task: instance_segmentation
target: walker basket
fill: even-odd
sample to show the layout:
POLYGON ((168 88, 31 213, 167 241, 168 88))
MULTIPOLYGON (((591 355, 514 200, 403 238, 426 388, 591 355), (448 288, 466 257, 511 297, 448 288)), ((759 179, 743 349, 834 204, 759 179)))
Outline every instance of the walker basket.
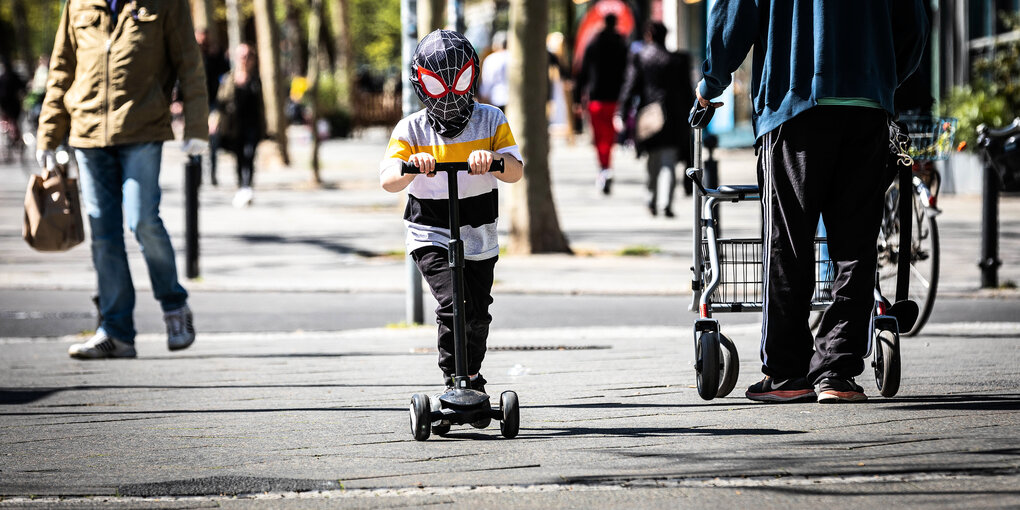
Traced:
POLYGON ((911 142, 911 146, 908 152, 913 159, 925 161, 946 160, 955 147, 954 143, 957 126, 957 118, 948 117, 912 116, 901 116, 900 121, 907 126, 908 132, 911 142))
MULTIPOLYGON (((709 298, 713 310, 719 312, 737 312, 761 310, 763 299, 763 271, 762 242, 761 238, 746 238, 742 239, 718 239, 716 244, 718 250, 721 279, 718 286, 709 298)), ((835 270, 831 260, 822 258, 822 247, 826 242, 826 238, 815 238, 814 289, 811 305, 813 309, 822 309, 832 301, 831 292, 835 270)), ((712 270, 708 257, 708 242, 703 240, 702 246, 706 268, 705 277, 706 283, 711 280, 712 270)))

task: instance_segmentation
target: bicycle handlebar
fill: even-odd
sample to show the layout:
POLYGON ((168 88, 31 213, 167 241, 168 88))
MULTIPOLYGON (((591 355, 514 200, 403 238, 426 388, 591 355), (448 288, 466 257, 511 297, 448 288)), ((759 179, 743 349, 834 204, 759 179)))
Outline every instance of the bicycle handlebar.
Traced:
MULTIPOLYGON (((468 162, 437 162, 435 165, 435 172, 452 172, 469 171, 470 168, 468 162)), ((406 162, 402 162, 401 169, 401 175, 414 174, 420 174, 419 168, 412 163, 406 162)), ((504 161, 501 159, 494 159, 490 165, 489 172, 504 172, 504 161)))
POLYGON ((977 129, 979 137, 990 140, 995 139, 1003 139, 1020 133, 1020 117, 1017 117, 1012 123, 1001 128, 990 128, 984 124, 979 125, 977 129))

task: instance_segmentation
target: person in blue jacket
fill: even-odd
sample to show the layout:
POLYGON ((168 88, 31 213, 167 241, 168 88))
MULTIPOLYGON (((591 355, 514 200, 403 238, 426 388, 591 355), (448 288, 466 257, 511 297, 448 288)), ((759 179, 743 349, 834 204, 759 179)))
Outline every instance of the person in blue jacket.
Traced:
POLYGON ((703 76, 696 90, 701 106, 722 106, 711 100, 720 96, 749 51, 753 51, 751 94, 758 161, 758 178, 762 193, 764 285, 761 351, 764 379, 747 389, 748 399, 769 402, 817 401, 823 402, 862 401, 868 398, 853 378, 862 373, 868 341, 877 255, 876 245, 885 188, 889 117, 895 112, 894 91, 917 67, 928 35, 928 24, 922 0, 801 0, 718 0, 710 11, 703 76), (821 214, 828 231, 828 249, 836 271, 832 304, 825 313, 814 339, 808 326, 809 305, 814 286, 814 233, 821 214))

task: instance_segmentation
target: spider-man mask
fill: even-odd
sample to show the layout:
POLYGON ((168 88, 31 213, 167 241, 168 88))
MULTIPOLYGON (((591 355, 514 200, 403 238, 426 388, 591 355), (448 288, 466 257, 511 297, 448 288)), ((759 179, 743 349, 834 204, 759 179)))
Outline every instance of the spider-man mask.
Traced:
POLYGON ((436 30, 424 37, 417 47, 411 62, 411 82, 416 93, 426 107, 427 118, 431 126, 443 136, 452 138, 460 134, 467 125, 473 111, 477 77, 479 67, 477 55, 470 42, 460 33, 448 30, 436 30))

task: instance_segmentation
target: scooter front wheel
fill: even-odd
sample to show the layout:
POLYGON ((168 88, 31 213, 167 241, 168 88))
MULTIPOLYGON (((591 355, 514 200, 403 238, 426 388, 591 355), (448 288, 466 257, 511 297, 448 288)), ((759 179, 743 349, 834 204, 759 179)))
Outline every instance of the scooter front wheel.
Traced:
POLYGON ((504 391, 500 397, 500 410, 502 414, 502 420, 500 423, 501 434, 508 439, 512 439, 518 435, 520 422, 519 413, 519 406, 517 394, 512 391, 504 391))
POLYGON ((423 394, 413 394, 409 408, 411 430, 415 440, 424 441, 430 437, 431 431, 431 422, 430 420, 431 408, 428 396, 423 394))

